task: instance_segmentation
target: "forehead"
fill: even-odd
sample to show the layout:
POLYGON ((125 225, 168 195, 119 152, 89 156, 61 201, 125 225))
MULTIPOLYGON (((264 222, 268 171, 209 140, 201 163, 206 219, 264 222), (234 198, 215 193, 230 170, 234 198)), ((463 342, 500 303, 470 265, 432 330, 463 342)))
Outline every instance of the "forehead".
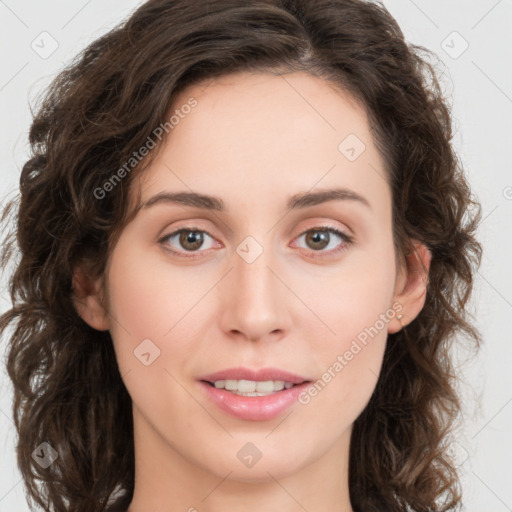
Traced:
MULTIPOLYGON (((253 136, 255 144, 261 141, 272 143, 272 147, 285 142, 307 141, 320 138, 335 142, 348 128, 363 138, 369 135, 365 108, 351 95, 322 79, 303 72, 297 72, 280 75, 266 73, 238 72, 191 86, 175 97, 170 113, 181 110, 192 97, 199 103, 180 123, 182 132, 185 125, 205 142, 212 140, 219 144, 223 134, 231 135, 232 139, 225 143, 231 150, 235 149, 233 142, 245 142, 253 136), (210 124, 215 118, 215 125, 210 124)), ((179 130, 173 129, 174 134, 179 130)))
POLYGON ((309 190, 317 183, 320 188, 343 185, 364 190, 375 185, 375 179, 380 180, 380 186, 385 185, 383 162, 373 142, 365 109, 349 95, 322 79, 300 72, 278 76, 266 73, 241 72, 199 83, 184 89, 174 100, 168 115, 180 120, 171 130, 163 146, 150 166, 138 177, 142 201, 164 189, 191 190, 224 197, 230 191, 242 190, 247 199, 251 193, 280 196, 285 189, 288 197, 292 192, 309 190), (182 107, 191 104, 191 99, 196 102, 193 108, 182 107))

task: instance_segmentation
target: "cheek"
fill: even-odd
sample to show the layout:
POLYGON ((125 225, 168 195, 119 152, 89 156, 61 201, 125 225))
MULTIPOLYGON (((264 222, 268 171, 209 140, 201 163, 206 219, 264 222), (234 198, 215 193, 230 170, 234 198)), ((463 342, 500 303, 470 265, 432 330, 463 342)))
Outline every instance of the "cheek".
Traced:
MULTIPOLYGON (((176 417, 189 418, 196 414, 197 404, 184 389, 182 385, 183 377, 177 373, 176 368, 181 368, 190 356, 193 346, 189 343, 180 343, 180 339, 187 340, 187 315, 200 296, 190 283, 194 282, 190 275, 185 276, 183 272, 170 272, 165 263, 152 261, 133 250, 129 251, 120 243, 112 257, 108 281, 111 311, 111 334, 121 375, 135 407, 148 420, 154 419, 157 410, 159 425, 176 425, 176 417), (172 351, 169 347, 172 339, 172 351)), ((188 429, 189 419, 180 424, 188 429)))
POLYGON ((345 351, 356 337, 363 343, 368 339, 376 338, 385 339, 389 321, 393 319, 395 312, 391 305, 394 288, 394 276, 389 263, 364 261, 362 256, 354 265, 347 265, 338 272, 332 272, 319 280, 302 282, 302 289, 297 285, 298 294, 308 298, 307 302, 310 309, 321 322, 316 322, 316 336, 309 336, 309 340, 318 340, 316 349, 323 353, 328 346, 337 351, 345 351))
POLYGON ((314 351, 317 360, 316 366, 319 370, 319 375, 316 380, 298 399, 301 404, 312 405, 318 418, 332 418, 332 428, 339 432, 346 428, 356 420, 367 404, 376 386, 382 362, 387 340, 386 322, 379 319, 380 308, 378 304, 372 304, 373 308, 367 303, 361 301, 359 310, 354 303, 347 303, 345 311, 339 313, 336 318, 332 317, 331 323, 337 335, 323 337, 323 344, 317 343, 314 351))
POLYGON ((177 267, 166 262, 165 255, 156 253, 149 255, 140 250, 128 249, 120 243, 113 255, 109 277, 111 316, 115 319, 113 328, 118 337, 126 339, 129 332, 130 344, 137 344, 147 337, 157 343, 185 317, 207 290, 211 279, 203 279, 190 267, 186 269, 177 267))
POLYGON ((389 323, 395 316, 396 312, 391 306, 394 281, 394 273, 390 269, 394 263, 391 254, 389 258, 375 259, 371 266, 361 258, 355 266, 349 269, 348 266, 334 278, 325 281, 315 294, 309 294, 311 308, 323 322, 325 328, 314 327, 307 338, 314 341, 313 352, 316 356, 316 365, 321 376, 303 397, 302 403, 316 402, 316 406, 326 413, 333 408, 345 412, 341 417, 354 421, 367 403, 375 387, 381 367, 387 339, 387 330, 389 323))
POLYGON ((201 277, 191 267, 186 271, 182 268, 173 268, 159 254, 150 261, 148 255, 119 243, 112 256, 108 281, 110 299, 111 333, 119 367, 127 388, 135 404, 146 411, 159 410, 158 396, 163 397, 167 419, 172 419, 171 411, 186 410, 194 405, 179 383, 183 378, 175 370, 185 368, 197 348, 191 335, 194 319, 197 323, 199 300, 211 286, 208 276, 201 277), (173 401, 164 399, 171 396, 173 401))

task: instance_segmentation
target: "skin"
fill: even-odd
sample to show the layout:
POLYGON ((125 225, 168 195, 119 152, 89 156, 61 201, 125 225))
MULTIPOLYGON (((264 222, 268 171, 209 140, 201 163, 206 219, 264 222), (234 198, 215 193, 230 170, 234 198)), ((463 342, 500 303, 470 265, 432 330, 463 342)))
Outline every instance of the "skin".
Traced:
POLYGON ((162 191, 194 191, 221 197, 228 211, 216 212, 165 202, 140 211, 124 229, 109 258, 104 279, 90 277, 77 268, 74 281, 77 309, 86 322, 98 330, 110 330, 122 377, 133 402, 136 472, 135 492, 129 512, 176 510, 193 512, 266 511, 352 511, 348 488, 348 456, 352 425, 368 402, 377 382, 388 335, 402 328, 395 314, 307 405, 298 403, 277 418, 267 421, 246 421, 227 415, 207 399, 196 379, 210 372, 236 366, 277 367, 318 381, 366 327, 374 326, 380 315, 401 305, 402 323, 410 323, 424 306, 427 276, 420 265, 430 268, 430 253, 421 243, 397 274, 392 240, 391 195, 382 158, 371 139, 366 113, 355 101, 323 80, 298 71, 282 76, 238 72, 208 84, 190 86, 175 99, 176 109, 193 96, 199 104, 177 124, 149 167, 137 176, 131 191, 131 205, 140 191, 143 201, 162 191), (292 194, 342 186, 352 189, 367 199, 371 208, 355 201, 332 201, 289 212, 285 203, 292 194), (206 230, 203 244, 191 259, 172 254, 166 248, 185 254, 191 245, 180 245, 179 235, 163 243, 158 240, 180 228, 206 230), (333 251, 346 243, 333 233, 326 248, 302 234, 325 225, 339 229, 355 239, 339 253, 333 251), (337 148, 348 134, 355 134, 367 147, 355 161, 349 161, 337 148), (134 356, 134 350, 147 337, 160 349, 160 355, 147 367, 134 356), (250 265, 235 250, 250 235, 264 250, 250 265), (261 451, 263 457, 250 469, 240 462, 236 453, 249 441, 261 451), (102 282, 108 293, 107 309, 101 303, 102 282))

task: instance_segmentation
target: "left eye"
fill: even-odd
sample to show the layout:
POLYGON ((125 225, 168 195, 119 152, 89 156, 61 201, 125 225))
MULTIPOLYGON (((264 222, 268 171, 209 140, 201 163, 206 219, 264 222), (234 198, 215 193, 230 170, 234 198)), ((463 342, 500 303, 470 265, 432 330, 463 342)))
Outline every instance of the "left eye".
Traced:
POLYGON ((320 227, 311 229, 301 234, 298 239, 305 236, 306 242, 311 246, 316 247, 312 252, 331 253, 336 253, 346 248, 353 241, 352 237, 337 229, 329 227, 320 227), (329 246, 332 241, 332 233, 337 238, 343 241, 342 245, 334 243, 334 248, 332 247, 328 250, 323 251, 323 249, 329 246))
MULTIPOLYGON (((304 236, 313 253, 336 253, 347 248, 348 245, 352 243, 352 237, 341 231, 331 227, 318 227, 306 231, 297 237, 297 240, 304 236), (334 247, 338 246, 338 248, 332 248, 329 250, 323 250, 331 244, 332 240, 331 234, 335 234, 335 238, 341 239, 343 243, 334 244, 334 247)), ((185 252, 197 252, 204 245, 205 235, 213 241, 213 237, 206 231, 195 228, 182 228, 165 236, 158 241, 161 243, 171 241, 177 237, 178 242, 185 251, 172 249, 168 249, 172 252, 178 254, 183 257, 194 257, 196 256, 185 252)), ((211 246, 202 249, 208 249, 213 247, 211 246)))

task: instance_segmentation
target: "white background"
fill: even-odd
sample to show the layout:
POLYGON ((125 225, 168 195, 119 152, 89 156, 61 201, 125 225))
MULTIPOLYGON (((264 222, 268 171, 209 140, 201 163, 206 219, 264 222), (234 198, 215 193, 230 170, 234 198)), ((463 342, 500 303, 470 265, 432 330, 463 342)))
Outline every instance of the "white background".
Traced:
MULTIPOLYGON (((461 391, 465 399, 464 425, 453 448, 458 452, 463 478, 463 509, 472 512, 503 512, 512 510, 512 370, 512 340, 508 320, 512 315, 512 273, 510 269, 512 242, 512 55, 512 0, 434 0, 397 0, 384 3, 400 24, 408 41, 431 49, 441 58, 444 65, 443 83, 453 109, 456 146, 471 184, 483 206, 483 222, 478 236, 484 247, 483 263, 477 275, 472 308, 485 343, 477 358, 469 361, 459 370, 462 381, 461 391)), ((20 170, 27 156, 27 134, 31 119, 29 103, 73 56, 128 15, 141 2, 133 0, 24 1, 0 0, 0 45, 1 59, 0 90, 1 128, 0 205, 17 193, 20 170), (51 50, 51 40, 40 33, 47 31, 59 46, 49 57, 43 58, 31 47, 37 45, 51 50)), ((0 512, 25 512, 29 510, 23 492, 23 483, 14 458, 15 432, 11 414, 11 388, 3 363, 0 372, 0 512)), ((3 275, 0 284, 0 311, 4 312, 10 305, 6 291, 7 275, 3 275)), ((1 354, 5 355, 6 339, 1 339, 1 354)))

